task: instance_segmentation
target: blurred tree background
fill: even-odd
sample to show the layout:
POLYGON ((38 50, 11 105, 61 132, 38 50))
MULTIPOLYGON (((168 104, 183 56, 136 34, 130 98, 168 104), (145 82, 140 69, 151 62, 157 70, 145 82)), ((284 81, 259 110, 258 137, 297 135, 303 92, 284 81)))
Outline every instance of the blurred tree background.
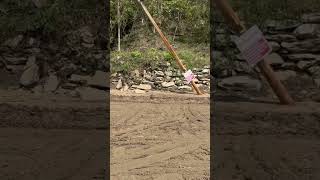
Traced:
POLYGON ((36 34, 52 39, 58 39, 68 32, 77 29, 82 26, 87 25, 94 27, 98 32, 103 33, 100 29, 107 29, 101 26, 106 25, 106 23, 104 23, 107 12, 105 7, 107 3, 97 0, 24 0, 2 0, 0 3, 0 41, 10 36, 14 36, 16 34, 36 34))

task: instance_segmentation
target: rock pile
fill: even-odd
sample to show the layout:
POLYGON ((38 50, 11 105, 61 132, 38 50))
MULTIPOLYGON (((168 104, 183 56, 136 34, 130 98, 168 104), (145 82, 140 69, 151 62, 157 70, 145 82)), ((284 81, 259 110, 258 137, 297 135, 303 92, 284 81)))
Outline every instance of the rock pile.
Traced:
POLYGON ((104 95, 109 88, 109 78, 107 71, 109 64, 107 58, 106 50, 101 50, 96 44, 96 37, 89 27, 83 27, 78 30, 68 33, 62 43, 50 41, 44 42, 41 37, 34 37, 26 35, 19 35, 15 37, 7 39, 0 47, 0 69, 6 69, 8 73, 14 74, 20 77, 20 82, 16 84, 25 89, 31 90, 36 93, 42 93, 46 92, 67 94, 73 96, 79 96, 86 91, 91 92, 101 91, 104 95))
MULTIPOLYGON (((136 70, 132 72, 128 75, 124 75, 120 73, 116 73, 111 75, 112 83, 115 88, 122 91, 133 90, 137 93, 143 93, 150 90, 158 90, 178 92, 187 92, 192 91, 191 87, 184 78, 183 74, 180 70, 173 68, 168 62, 162 66, 162 69, 156 69, 148 71, 146 70, 136 70)), ((208 65, 200 69, 196 68, 192 69, 192 70, 195 75, 195 81, 199 88, 206 92, 210 92, 210 70, 208 65)))

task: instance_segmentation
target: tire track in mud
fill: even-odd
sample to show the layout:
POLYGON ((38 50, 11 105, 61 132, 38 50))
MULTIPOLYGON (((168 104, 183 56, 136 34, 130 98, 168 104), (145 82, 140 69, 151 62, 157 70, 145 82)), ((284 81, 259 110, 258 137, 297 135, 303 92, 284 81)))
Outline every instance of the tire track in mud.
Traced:
POLYGON ((111 175, 111 179, 156 179, 173 173, 172 177, 180 176, 184 179, 209 179, 209 145, 210 133, 209 116, 210 118, 209 104, 200 104, 195 105, 189 104, 181 104, 178 102, 174 104, 130 103, 124 103, 116 102, 111 104, 111 175))

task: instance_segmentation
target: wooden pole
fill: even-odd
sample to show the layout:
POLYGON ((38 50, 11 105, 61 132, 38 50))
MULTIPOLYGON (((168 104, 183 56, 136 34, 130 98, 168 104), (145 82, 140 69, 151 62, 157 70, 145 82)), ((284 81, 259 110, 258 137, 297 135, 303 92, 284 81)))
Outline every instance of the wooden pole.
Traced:
MULTIPOLYGON (((159 34, 165 45, 168 49, 171 54, 175 59, 180 69, 184 71, 185 73, 187 70, 187 69, 182 62, 173 48, 170 44, 166 37, 164 35, 155 21, 152 17, 151 15, 145 6, 142 2, 141 0, 137 0, 140 4, 142 7, 144 11, 155 28, 156 30, 159 34)), ((203 94, 195 83, 193 79, 191 82, 193 88, 196 92, 199 95, 203 94)))
MULTIPOLYGON (((260 70, 269 83, 274 92, 278 97, 280 101, 281 104, 290 105, 294 104, 294 100, 293 100, 284 86, 278 78, 270 65, 266 60, 261 60, 257 65, 260 70)), ((246 29, 242 23, 241 22, 239 18, 232 8, 227 2, 226 0, 213 0, 215 3, 217 7, 221 12, 224 17, 231 27, 231 28, 239 33, 246 31, 246 29)))

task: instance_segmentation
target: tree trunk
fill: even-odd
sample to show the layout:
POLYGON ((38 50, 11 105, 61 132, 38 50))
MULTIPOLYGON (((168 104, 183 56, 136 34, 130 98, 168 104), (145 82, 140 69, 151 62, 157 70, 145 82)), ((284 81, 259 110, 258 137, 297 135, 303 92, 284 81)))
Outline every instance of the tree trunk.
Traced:
POLYGON ((117 16, 118 20, 118 50, 120 53, 121 49, 121 43, 120 45, 121 41, 121 26, 120 22, 121 24, 120 19, 120 0, 118 0, 117 13, 118 18, 117 16))

